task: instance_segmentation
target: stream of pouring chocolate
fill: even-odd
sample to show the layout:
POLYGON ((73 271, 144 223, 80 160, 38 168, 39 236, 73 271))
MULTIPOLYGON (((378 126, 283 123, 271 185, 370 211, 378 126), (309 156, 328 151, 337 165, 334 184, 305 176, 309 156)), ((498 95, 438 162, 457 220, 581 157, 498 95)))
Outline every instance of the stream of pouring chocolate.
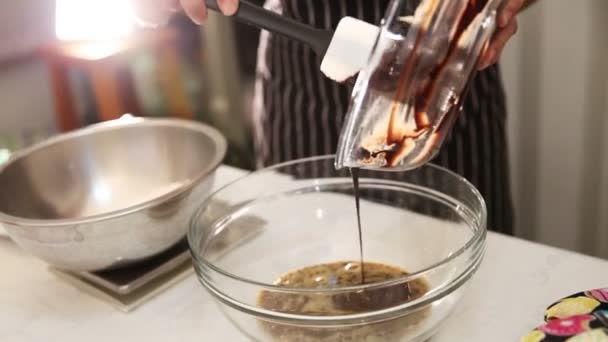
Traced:
POLYGON ((350 172, 352 177, 355 199, 356 210, 358 230, 360 261, 361 284, 365 284, 364 262, 363 251, 363 246, 362 229, 360 213, 360 204, 359 181, 359 168, 350 168, 350 172))
MULTIPOLYGON (((402 67, 395 94, 390 111, 390 118, 386 138, 386 148, 378 151, 369 151, 369 157, 374 158, 382 152, 385 156, 388 166, 394 166, 415 148, 414 139, 432 129, 432 119, 428 115, 429 107, 439 91, 448 65, 457 56, 459 47, 458 43, 474 20, 476 16, 486 5, 488 0, 469 0, 460 17, 456 28, 450 38, 450 45, 444 59, 433 68, 429 76, 429 80, 414 90, 414 78, 413 71, 419 58, 417 51, 421 48, 422 42, 431 21, 440 4, 440 0, 428 0, 428 6, 415 40, 411 56, 402 67), (400 127, 398 114, 402 111, 403 99, 408 97, 411 92, 415 95, 414 110, 416 129, 412 132, 404 132, 400 127)), ((361 284, 365 283, 364 272, 363 238, 360 211, 359 174, 359 168, 350 168, 354 191, 357 218, 361 273, 361 284)), ((443 128, 445 123, 454 121, 457 113, 451 113, 459 108, 461 98, 451 98, 448 107, 437 124, 436 131, 431 134, 447 134, 443 128)), ((431 148, 438 139, 437 136, 431 136, 427 148, 431 148)), ((472 76, 465 84, 464 93, 468 89, 472 76)))

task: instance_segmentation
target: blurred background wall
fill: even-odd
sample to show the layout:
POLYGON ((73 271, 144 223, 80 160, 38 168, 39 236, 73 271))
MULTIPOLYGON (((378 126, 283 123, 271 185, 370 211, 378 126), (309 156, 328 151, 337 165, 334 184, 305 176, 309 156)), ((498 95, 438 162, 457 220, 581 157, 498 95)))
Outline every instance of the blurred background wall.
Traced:
MULTIPOLYGON (((608 0, 540 0, 538 4, 521 16, 519 33, 510 43, 502 59, 503 74, 509 98, 509 131, 512 179, 517 217, 517 235, 553 245, 608 258, 608 136, 608 62, 608 0)), ((257 39, 257 31, 224 18, 213 17, 200 36, 195 36, 198 30, 182 20, 175 24, 191 35, 182 45, 189 46, 194 38, 202 42, 201 71, 194 66, 185 67, 185 79, 193 102, 197 103, 198 117, 219 127, 229 136, 235 149, 242 156, 233 162, 244 166, 251 165, 247 122, 250 112, 257 39)), ((56 132, 53 102, 46 68, 34 52, 40 44, 54 37, 54 1, 49 0, 0 1, 0 139, 8 134, 36 135, 40 131, 56 132)), ((151 64, 143 57, 136 62, 138 85, 148 112, 162 115, 164 109, 148 75, 151 64)), ((76 74, 74 82, 83 99, 87 98, 87 87, 76 74)), ((91 105, 84 100, 77 105, 85 114, 91 105)))
POLYGON ((608 54, 608 0, 540 0, 538 4, 521 16, 518 35, 511 41, 502 60, 504 77, 509 98, 509 130, 511 162, 515 203, 517 210, 517 233, 522 236, 557 246, 608 257, 608 135, 608 64, 605 59, 608 54))

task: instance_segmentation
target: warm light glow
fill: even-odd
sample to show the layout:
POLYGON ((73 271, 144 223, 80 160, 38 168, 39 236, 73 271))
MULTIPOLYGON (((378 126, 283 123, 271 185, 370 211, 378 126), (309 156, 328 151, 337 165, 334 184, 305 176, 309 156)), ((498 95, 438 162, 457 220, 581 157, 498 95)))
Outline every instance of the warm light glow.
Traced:
POLYGON ((131 1, 125 0, 56 0, 56 36, 61 40, 106 40, 122 38, 129 35, 134 30, 134 14, 131 1))
POLYGON ((118 53, 126 47, 128 46, 125 41, 119 40, 106 40, 102 41, 97 41, 63 46, 65 52, 74 57, 89 61, 103 59, 118 53))

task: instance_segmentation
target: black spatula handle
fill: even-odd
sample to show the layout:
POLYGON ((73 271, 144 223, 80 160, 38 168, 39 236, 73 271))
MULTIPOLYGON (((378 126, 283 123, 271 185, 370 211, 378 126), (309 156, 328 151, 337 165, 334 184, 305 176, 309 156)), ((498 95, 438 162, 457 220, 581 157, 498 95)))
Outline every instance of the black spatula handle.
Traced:
MULTIPOLYGON (((274 33, 279 34, 298 41, 310 46, 320 57, 324 56, 333 35, 333 32, 329 30, 318 29, 283 16, 246 1, 241 0, 237 11, 234 16, 237 20, 261 29, 264 29, 274 33)), ((220 11, 216 0, 205 0, 208 8, 215 11, 220 11)))

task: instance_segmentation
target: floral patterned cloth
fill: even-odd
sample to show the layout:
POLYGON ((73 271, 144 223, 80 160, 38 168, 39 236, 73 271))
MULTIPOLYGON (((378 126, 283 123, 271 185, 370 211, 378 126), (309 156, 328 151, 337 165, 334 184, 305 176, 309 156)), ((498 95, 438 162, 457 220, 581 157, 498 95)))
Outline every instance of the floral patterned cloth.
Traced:
POLYGON ((545 323, 537 328, 521 339, 521 342, 608 342, 608 288, 580 292, 560 300, 549 306, 545 314, 545 323))

